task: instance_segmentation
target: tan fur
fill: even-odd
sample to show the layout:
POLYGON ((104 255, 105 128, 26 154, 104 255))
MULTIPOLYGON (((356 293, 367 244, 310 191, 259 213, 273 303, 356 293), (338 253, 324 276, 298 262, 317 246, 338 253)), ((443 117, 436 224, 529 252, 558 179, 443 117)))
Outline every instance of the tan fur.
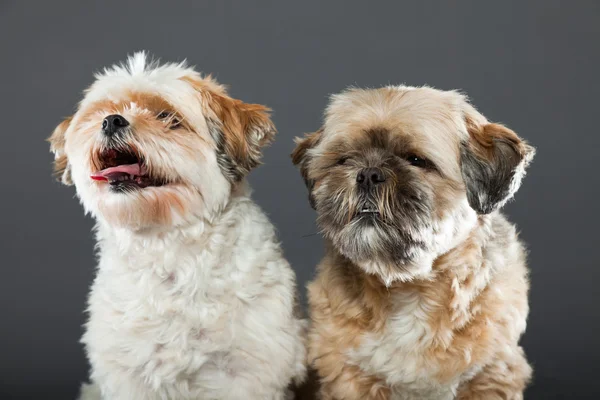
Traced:
POLYGON ((306 162, 306 154, 309 149, 314 147, 318 142, 322 134, 322 130, 312 133, 306 134, 304 138, 295 140, 297 145, 291 155, 293 164, 300 166, 299 167, 302 175, 304 179, 308 179, 308 166, 306 162))
POLYGON ((224 151, 246 172, 260 164, 260 148, 265 145, 270 144, 277 132, 270 118, 270 109, 263 105, 246 103, 228 96, 223 86, 218 85, 210 76, 201 80, 187 77, 182 79, 193 85, 204 96, 207 107, 205 113, 209 119, 213 117, 224 137, 224 151))
MULTIPOLYGON (((475 239, 474 234, 457 248, 436 260, 434 265, 435 279, 406 283, 397 283, 387 288, 374 276, 365 274, 355 266, 328 255, 320 265, 317 279, 309 285, 309 296, 312 324, 309 336, 309 359, 321 377, 323 394, 336 393, 334 399, 370 399, 389 398, 366 395, 374 389, 389 391, 381 378, 360 374, 356 367, 347 365, 349 360, 344 354, 346 350, 360 346, 361 336, 367 332, 376 334, 382 330, 388 319, 393 317, 395 308, 394 293, 415 292, 430 306, 426 320, 433 335, 420 357, 423 369, 435 365, 437 381, 446 382, 478 365, 485 365, 484 370, 475 376, 474 380, 460 385, 461 399, 487 399, 495 390, 506 391, 513 396, 522 391, 531 374, 531 370, 522 354, 522 349, 513 346, 522 331, 513 324, 529 312, 526 297, 528 287, 522 254, 501 274, 493 275, 482 254, 482 244, 475 239), (491 370, 499 370, 497 363, 510 365, 504 377, 498 373, 488 376, 491 370), (496 359, 499 355, 506 357, 506 353, 500 350, 504 346, 511 347, 510 359, 496 359), (471 393, 484 393, 483 397, 469 397, 471 393), (498 297, 499 290, 504 297, 498 297), (488 384, 492 388, 484 389, 488 384)), ((511 399, 519 397, 497 397, 511 399)))
POLYGON ((531 368, 528 364, 524 356, 522 349, 518 348, 502 353, 502 357, 484 367, 482 371, 475 376, 472 380, 460 386, 457 395, 457 400, 523 400, 523 389, 527 384, 532 372, 531 368))
POLYGON ((48 139, 51 145, 51 151, 55 154, 54 167, 54 175, 63 183, 70 186, 72 183, 68 166, 68 160, 64 151, 65 141, 65 133, 71 122, 72 116, 64 119, 54 130, 52 134, 48 139))
POLYGON ((381 285, 375 277, 366 274, 344 260, 336 257, 334 253, 329 253, 320 265, 317 279, 308 286, 308 295, 310 306, 312 323, 309 335, 309 361, 317 371, 321 379, 321 392, 323 399, 364 398, 385 400, 389 398, 389 390, 379 378, 363 374, 357 366, 349 365, 343 351, 348 348, 353 348, 359 345, 361 332, 370 331, 381 331, 390 312, 390 303, 381 290, 381 285), (344 397, 350 392, 354 397, 344 397))
MULTIPOLYGON (((434 254, 428 272, 399 280, 389 280, 387 274, 397 270, 396 264, 378 265, 378 271, 369 270, 342 255, 328 239, 326 256, 319 265, 317 277, 307 288, 312 322, 309 334, 309 360, 321 380, 320 396, 324 399, 338 400, 395 399, 500 399, 519 400, 532 372, 517 342, 523 332, 528 311, 527 295, 529 286, 524 252, 513 227, 498 212, 486 215, 479 215, 469 230, 451 241, 451 248, 434 254)), ((456 92, 443 92, 428 88, 384 88, 376 90, 354 90, 335 96, 327 112, 325 124, 321 130, 298 141, 291 159, 299 167, 311 194, 334 197, 352 180, 352 160, 337 169, 332 167, 340 157, 359 158, 356 148, 368 152, 369 144, 363 140, 375 130, 381 129, 396 138, 387 145, 426 156, 437 163, 440 173, 420 173, 421 184, 432 188, 434 215, 442 222, 465 197, 465 189, 460 172, 460 145, 467 142, 481 159, 495 161, 494 143, 499 140, 511 144, 523 160, 533 150, 511 130, 500 125, 489 123, 456 92)), ((381 215, 395 210, 380 203, 381 215)), ((417 182, 394 182, 389 185, 413 185, 417 182)), ((340 201, 340 208, 345 209, 351 205, 340 201)))
POLYGON ((495 146, 495 142, 500 141, 510 144, 516 153, 521 157, 525 157, 527 153, 532 151, 532 148, 519 138, 515 132, 508 128, 502 125, 494 123, 490 123, 481 125, 477 125, 467 117, 465 122, 471 140, 469 141, 470 147, 476 154, 490 162, 494 162, 494 155, 493 151, 495 146))

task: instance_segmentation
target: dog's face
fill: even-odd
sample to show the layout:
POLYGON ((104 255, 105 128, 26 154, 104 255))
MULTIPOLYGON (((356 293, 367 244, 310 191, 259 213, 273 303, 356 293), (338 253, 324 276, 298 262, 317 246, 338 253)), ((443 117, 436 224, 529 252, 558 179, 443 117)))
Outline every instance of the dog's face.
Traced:
POLYGON ((74 184, 86 211, 114 226, 136 229, 183 224, 198 219, 213 219, 226 205, 232 192, 248 172, 259 163, 261 147, 272 139, 275 129, 269 118, 267 108, 230 98, 223 87, 210 78, 203 78, 197 73, 181 64, 160 65, 147 61, 144 53, 138 53, 129 59, 127 65, 114 67, 97 76, 97 80, 88 90, 76 113, 58 126, 50 139, 52 150, 55 154, 55 170, 65 184, 74 184))
POLYGON ((318 214, 318 223, 323 233, 341 254, 372 273, 377 273, 387 282, 410 279, 427 273, 434 258, 456 245, 475 225, 478 214, 487 214, 502 206, 517 190, 525 168, 533 156, 533 150, 510 130, 500 125, 488 123, 460 94, 427 88, 390 87, 374 90, 355 89, 334 96, 327 110, 323 128, 299 140, 292 156, 295 164, 299 166, 310 192, 309 199, 318 214))

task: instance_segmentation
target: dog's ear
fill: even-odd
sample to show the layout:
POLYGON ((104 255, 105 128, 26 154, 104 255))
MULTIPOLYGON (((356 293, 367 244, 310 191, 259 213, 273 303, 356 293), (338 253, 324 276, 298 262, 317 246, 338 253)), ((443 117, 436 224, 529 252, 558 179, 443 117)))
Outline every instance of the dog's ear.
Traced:
POLYGON ((309 202, 312 208, 315 209, 315 201, 312 192, 314 185, 313 180, 309 178, 308 171, 309 164, 311 157, 309 153, 309 150, 315 147, 319 142, 323 132, 323 127, 316 132, 307 134, 302 138, 296 138, 295 140, 296 146, 291 155, 292 161, 299 169, 309 191, 309 202))
POLYGON ((208 118, 208 124, 211 135, 217 144, 219 155, 219 162, 228 177, 234 181, 239 181, 252 169, 259 165, 263 147, 271 142, 276 134, 276 130, 270 118, 270 109, 262 105, 256 104, 249 104, 222 94, 211 93, 209 105, 216 118, 208 118))
POLYGON ((55 155, 54 166, 54 173, 58 180, 67 185, 72 185, 71 172, 69 162, 64 150, 65 142, 65 133, 71 122, 72 117, 67 117, 55 128, 51 136, 47 139, 50 144, 50 151, 55 155))
POLYGON ((465 118, 469 139, 461 144, 461 169, 466 188, 468 201, 471 207, 480 214, 488 214, 501 207, 513 196, 520 186, 526 170, 535 153, 535 149, 519 138, 515 132, 502 125, 494 123, 489 123, 480 115, 467 114, 465 118))
POLYGON ((227 93, 224 86, 219 84, 209 76, 202 78, 198 76, 187 76, 181 79, 192 85, 199 93, 202 99, 209 131, 217 146, 218 161, 220 166, 227 178, 234 182, 240 181, 250 170, 259 165, 262 154, 262 148, 272 141, 277 132, 273 123, 270 118, 270 109, 262 105, 244 103, 243 101, 231 98, 227 93))

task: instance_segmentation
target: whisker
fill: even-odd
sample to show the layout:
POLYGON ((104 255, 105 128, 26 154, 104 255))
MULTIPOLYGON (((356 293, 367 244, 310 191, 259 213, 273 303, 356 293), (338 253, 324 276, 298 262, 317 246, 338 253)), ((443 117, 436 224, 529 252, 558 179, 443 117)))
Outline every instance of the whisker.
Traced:
POLYGON ((319 234, 319 232, 317 232, 313 233, 300 236, 302 237, 300 238, 305 238, 314 236, 319 234))

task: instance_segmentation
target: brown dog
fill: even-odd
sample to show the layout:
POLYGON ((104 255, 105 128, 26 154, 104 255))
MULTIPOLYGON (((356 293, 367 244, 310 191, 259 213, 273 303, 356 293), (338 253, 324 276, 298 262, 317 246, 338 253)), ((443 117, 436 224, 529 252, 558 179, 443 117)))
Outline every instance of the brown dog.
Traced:
POLYGON ((327 254, 318 267, 318 277, 308 286, 312 325, 309 337, 309 357, 320 378, 322 399, 356 399, 519 399, 532 373, 518 341, 526 326, 528 281, 524 250, 513 227, 498 210, 514 195, 535 152, 511 130, 499 124, 490 123, 457 92, 399 86, 370 90, 353 89, 332 97, 323 128, 299 141, 292 155, 306 182, 327 246, 327 254))

